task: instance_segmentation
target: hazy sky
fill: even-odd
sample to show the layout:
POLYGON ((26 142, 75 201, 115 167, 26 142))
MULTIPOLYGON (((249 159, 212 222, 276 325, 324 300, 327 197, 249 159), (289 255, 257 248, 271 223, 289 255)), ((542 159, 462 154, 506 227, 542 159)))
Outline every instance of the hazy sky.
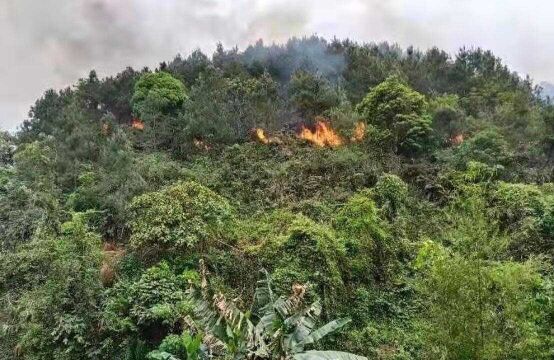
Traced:
POLYGON ((424 49, 435 45, 452 53, 462 46, 479 46, 492 50, 518 72, 529 75, 538 82, 545 80, 554 82, 554 2, 546 0, 345 0, 338 1, 322 0, 291 1, 283 0, 0 0, 0 128, 13 130, 25 117, 30 105, 48 88, 58 88, 71 84, 94 68, 102 76, 114 74, 128 65, 138 68, 145 66, 155 67, 161 60, 169 60, 178 53, 187 54, 198 47, 210 54, 219 40, 227 47, 238 45, 240 49, 262 37, 266 43, 284 41, 289 37, 316 34, 327 37, 349 38, 363 42, 387 40, 404 46, 411 45, 424 49))

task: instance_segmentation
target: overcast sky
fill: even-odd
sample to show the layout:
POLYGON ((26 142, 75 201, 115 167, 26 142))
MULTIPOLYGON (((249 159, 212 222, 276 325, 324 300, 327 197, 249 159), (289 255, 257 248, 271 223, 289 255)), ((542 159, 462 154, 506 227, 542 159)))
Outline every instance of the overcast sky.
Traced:
POLYGON ((285 41, 288 37, 317 34, 326 37, 349 38, 363 42, 388 40, 404 46, 411 45, 424 49, 435 45, 452 53, 462 46, 478 46, 492 50, 516 71, 529 75, 538 82, 545 80, 554 82, 554 2, 547 0, 310 0, 298 1, 274 0, 0 0, 0 128, 14 130, 25 117, 31 104, 48 88, 60 88, 71 84, 94 68, 102 76, 114 74, 129 65, 138 68, 145 66, 155 67, 161 60, 169 60, 178 53, 186 55, 197 47, 210 54, 219 40, 227 47, 238 45, 241 49, 260 38, 266 43, 285 41))

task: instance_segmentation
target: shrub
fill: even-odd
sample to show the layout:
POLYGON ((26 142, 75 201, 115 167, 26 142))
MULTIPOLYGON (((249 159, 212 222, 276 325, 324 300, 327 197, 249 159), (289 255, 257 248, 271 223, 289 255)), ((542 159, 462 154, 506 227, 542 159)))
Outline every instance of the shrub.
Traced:
POLYGON ((179 316, 176 310, 181 306, 184 301, 184 291, 186 290, 187 284, 184 278, 176 275, 171 269, 168 263, 162 262, 157 265, 146 270, 138 280, 128 285, 124 284, 119 284, 119 288, 114 290, 117 292, 122 289, 125 291, 120 294, 125 297, 126 309, 122 314, 127 314, 133 321, 136 325, 146 324, 152 321, 168 321, 171 323, 177 320, 179 316))
POLYGON ((402 179, 395 175, 391 174, 383 174, 379 179, 372 191, 374 198, 387 218, 391 219, 397 216, 398 214, 405 205, 408 193, 408 186, 402 179))
POLYGON ((274 130, 279 127, 284 108, 283 100, 278 90, 278 85, 267 73, 257 78, 243 76, 231 78, 224 77, 221 71, 210 68, 201 74, 197 82, 191 89, 190 98, 180 119, 182 128, 174 135, 190 143, 195 139, 204 141, 209 144, 220 143, 229 144, 246 140, 249 132, 256 127, 261 127, 267 130, 274 130))
POLYGON ((549 359, 548 323, 542 320, 548 310, 540 305, 544 296, 549 296, 544 281, 540 274, 540 264, 531 260, 524 263, 487 261, 441 250, 437 255, 427 255, 427 267, 420 281, 420 289, 425 300, 425 317, 424 338, 427 343, 425 357, 430 358, 459 359, 479 358, 494 359, 503 359, 508 357, 512 359, 549 359))
POLYGON ((366 121, 382 130, 390 131, 393 137, 393 146, 397 151, 407 155, 417 154, 431 145, 432 121, 430 117, 425 114, 427 103, 424 96, 415 91, 395 77, 389 77, 384 82, 373 88, 357 106, 356 110, 366 121))
POLYGON ((18 248, 16 252, 0 252, 0 296, 2 324, 0 335, 0 350, 3 355, 11 354, 15 346, 32 359, 60 359, 89 358, 96 350, 92 344, 96 341, 97 314, 102 288, 100 281, 101 254, 100 249, 100 236, 87 230, 83 214, 73 214, 71 221, 63 224, 61 234, 57 236, 43 233, 35 235, 32 241, 18 248))
POLYGON ((511 162, 512 156, 508 144, 502 135, 495 130, 489 129, 478 133, 464 142, 453 150, 453 156, 452 161, 457 168, 464 168, 469 161, 477 161, 491 166, 500 165, 506 166, 511 162))
POLYGON ((509 226, 520 221, 527 216, 541 216, 544 210, 544 205, 542 202, 542 194, 539 188, 535 185, 522 184, 518 183, 514 184, 510 183, 500 182, 492 195, 495 206, 494 210, 497 212, 503 225, 509 226))
POLYGON ((228 237, 229 225, 232 219, 232 209, 227 200, 205 187, 194 182, 179 182, 159 191, 147 193, 137 197, 132 201, 131 206, 132 217, 131 224, 132 233, 130 241, 132 246, 139 249, 146 250, 150 247, 170 250, 190 248, 201 245, 205 246, 221 237, 228 237))
POLYGON ((293 103, 302 116, 308 118, 312 118, 315 116, 320 115, 325 111, 340 104, 341 100, 339 92, 335 90, 325 78, 303 71, 297 71, 292 77, 290 81, 290 87, 289 92, 293 103))
POLYGON ((256 255, 261 257, 268 266, 273 270, 274 281, 278 291, 285 292, 289 290, 294 283, 308 283, 312 284, 316 293, 327 301, 332 302, 338 299, 335 296, 343 285, 342 272, 340 265, 344 259, 346 252, 344 241, 337 237, 333 229, 321 224, 316 223, 304 216, 285 213, 273 219, 275 228, 269 235, 270 239, 256 250, 256 255))
POLYGON ((510 183, 500 182, 491 195, 491 213, 499 222, 501 229, 507 230, 511 240, 510 245, 511 254, 518 259, 525 259, 532 255, 547 254, 552 254, 553 247, 551 243, 552 235, 552 197, 544 194, 539 186, 530 184, 510 183))
POLYGON ((357 110, 363 118, 374 124, 383 128, 392 128, 396 119, 396 115, 406 115, 410 114, 423 115, 427 105, 424 96, 415 91, 396 77, 389 77, 383 82, 373 88, 357 106, 357 110))
POLYGON ((391 245, 389 236, 383 223, 379 216, 377 207, 372 199, 369 191, 363 191, 352 196, 338 214, 335 221, 335 227, 340 235, 345 239, 347 249, 352 280, 358 282, 370 282, 374 280, 382 280, 388 277, 389 270, 388 268, 392 255, 391 245))

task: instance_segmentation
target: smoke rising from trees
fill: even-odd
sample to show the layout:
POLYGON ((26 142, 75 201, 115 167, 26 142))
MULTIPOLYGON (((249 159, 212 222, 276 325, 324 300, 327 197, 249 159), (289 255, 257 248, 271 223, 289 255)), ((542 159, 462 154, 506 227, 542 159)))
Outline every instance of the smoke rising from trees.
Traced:
POLYGON ((372 0, 347 0, 339 2, 307 0, 301 3, 288 0, 251 1, 187 0, 72 0, 0 0, 0 43, 3 55, 0 64, 0 127, 12 129, 22 121, 29 106, 46 88, 68 86, 93 68, 102 76, 115 73, 128 65, 138 68, 145 66, 156 66, 159 59, 169 59, 179 52, 186 55, 197 47, 210 54, 218 41, 226 47, 238 46, 243 48, 261 38, 267 43, 281 42, 290 37, 317 34, 330 38, 334 36, 362 41, 388 41, 425 48, 435 45, 453 52, 462 45, 479 46, 491 49, 517 70, 542 80, 554 80, 554 71, 550 61, 554 45, 547 42, 554 34, 554 29, 547 18, 549 3, 537 0, 526 2, 524 8, 516 0, 481 2, 471 0, 464 2, 431 0, 412 2, 405 0, 384 1, 372 0))

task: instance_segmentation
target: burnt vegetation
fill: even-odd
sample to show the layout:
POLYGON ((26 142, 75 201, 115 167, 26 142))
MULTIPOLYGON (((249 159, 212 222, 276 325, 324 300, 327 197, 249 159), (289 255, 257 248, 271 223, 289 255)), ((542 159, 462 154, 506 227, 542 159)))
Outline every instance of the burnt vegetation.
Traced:
POLYGON ((218 48, 211 58, 199 51, 161 63, 157 69, 128 70, 101 80, 94 71, 68 89, 45 91, 17 133, 0 135, 0 357, 4 359, 285 359, 308 360, 403 359, 551 359, 554 355, 554 270, 554 106, 530 80, 511 71, 489 51, 462 48, 454 57, 436 48, 425 51, 385 43, 367 44, 310 37, 269 46, 260 41, 244 50, 218 48))

